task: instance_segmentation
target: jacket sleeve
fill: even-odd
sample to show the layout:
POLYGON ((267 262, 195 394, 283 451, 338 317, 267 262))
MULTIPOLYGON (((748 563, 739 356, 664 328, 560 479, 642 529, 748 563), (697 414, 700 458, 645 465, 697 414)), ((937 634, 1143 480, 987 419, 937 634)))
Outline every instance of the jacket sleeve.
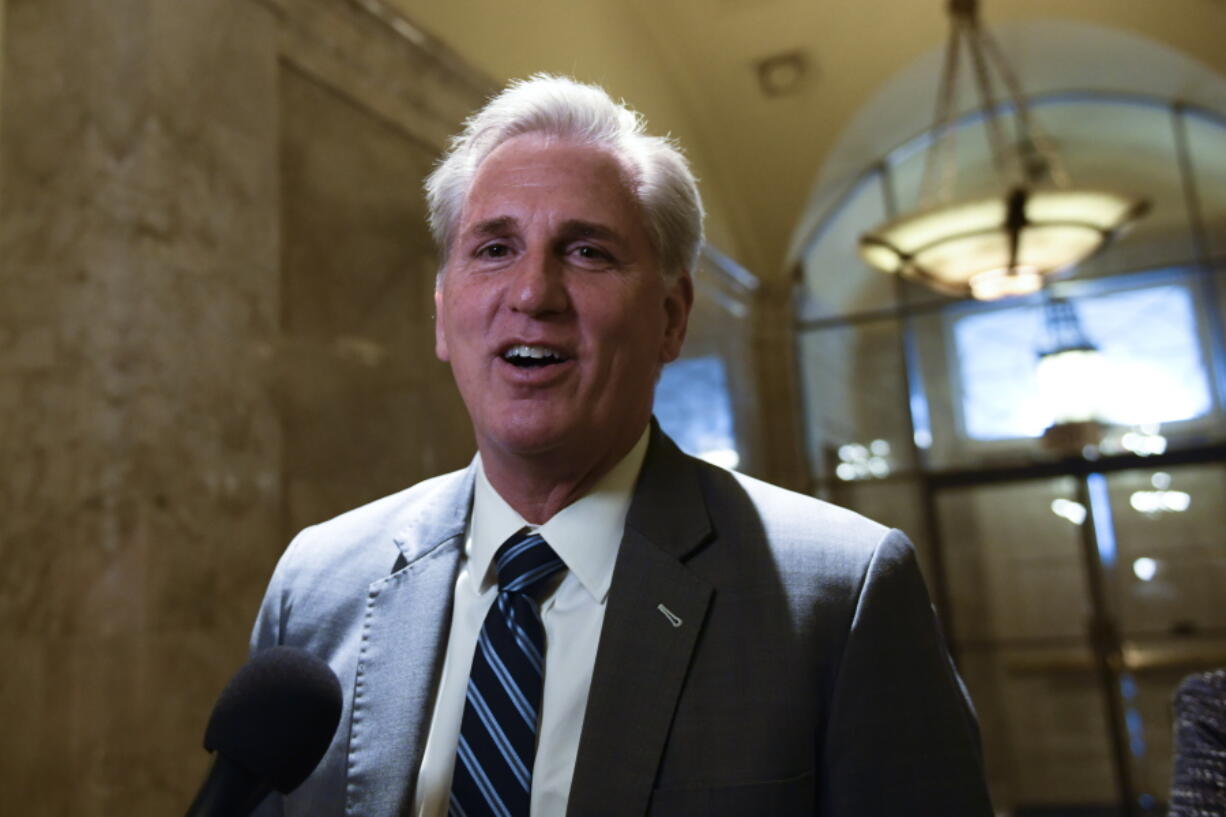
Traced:
POLYGON ((286 618, 292 606, 291 592, 295 585, 299 573, 297 569, 301 544, 316 527, 312 526, 301 530, 289 544, 279 560, 269 581, 254 624, 250 639, 250 654, 253 655, 260 650, 283 643, 287 624, 286 618))
POLYGON ((968 698, 946 649, 910 542, 899 531, 890 531, 878 544, 865 571, 829 701, 829 718, 820 748, 819 813, 825 817, 927 817, 992 817, 992 810, 985 782, 977 723, 968 698))
MULTIPOLYGON (((282 643, 284 634, 284 615, 288 607, 286 575, 290 572, 295 543, 299 540, 301 534, 290 545, 282 556, 270 580, 259 609, 250 639, 250 654, 282 643)), ((273 792, 251 813, 251 817, 284 817, 284 802, 281 794, 273 792)))

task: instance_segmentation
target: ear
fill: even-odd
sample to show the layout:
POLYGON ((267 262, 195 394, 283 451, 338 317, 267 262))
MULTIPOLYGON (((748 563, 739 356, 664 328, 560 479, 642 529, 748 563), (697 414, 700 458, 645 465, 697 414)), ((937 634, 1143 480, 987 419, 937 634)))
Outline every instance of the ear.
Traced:
POLYGON ((449 362, 449 352, 447 346, 444 322, 443 298, 442 287, 444 282, 440 279, 436 283, 434 295, 435 314, 434 318, 435 332, 435 353, 439 360, 445 362, 449 362))
POLYGON ((661 365, 673 361, 679 356, 686 334, 689 314, 693 304, 693 283, 688 271, 682 270, 673 281, 665 281, 666 291, 664 306, 666 317, 665 333, 661 348, 660 361, 661 365))

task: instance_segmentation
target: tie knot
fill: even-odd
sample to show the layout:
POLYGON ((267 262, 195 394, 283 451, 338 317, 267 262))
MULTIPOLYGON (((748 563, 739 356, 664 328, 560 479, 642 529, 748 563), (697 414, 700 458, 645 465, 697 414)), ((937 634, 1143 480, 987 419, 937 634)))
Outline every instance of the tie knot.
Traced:
POLYGON ((500 592, 524 593, 532 597, 547 579, 566 566, 539 534, 520 531, 507 540, 499 549, 494 559, 500 592))

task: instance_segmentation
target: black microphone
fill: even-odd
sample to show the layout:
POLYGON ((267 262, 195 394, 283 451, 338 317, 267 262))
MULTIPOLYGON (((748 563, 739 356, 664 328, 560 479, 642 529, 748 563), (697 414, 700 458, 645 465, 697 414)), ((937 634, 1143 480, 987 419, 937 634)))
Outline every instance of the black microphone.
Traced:
POLYGON ((296 789, 317 766, 329 746, 342 714, 342 693, 338 679, 326 663, 301 648, 278 646, 260 651, 238 671, 222 691, 213 710, 204 737, 204 748, 218 755, 186 817, 242 817, 250 813, 274 789, 284 794, 296 789))

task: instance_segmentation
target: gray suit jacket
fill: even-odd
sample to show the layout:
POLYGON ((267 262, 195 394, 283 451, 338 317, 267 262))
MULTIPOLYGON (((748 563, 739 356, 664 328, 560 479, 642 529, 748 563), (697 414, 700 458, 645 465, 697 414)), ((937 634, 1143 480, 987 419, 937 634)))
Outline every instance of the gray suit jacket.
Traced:
MULTIPOLYGON (((708 465, 681 453, 666 436, 654 430, 616 560, 567 811, 571 817, 649 815, 825 815, 843 817, 989 815, 975 720, 944 646, 907 538, 846 510, 708 465), (677 625, 659 610, 661 604, 682 621, 677 625)), ((261 814, 391 817, 409 813, 448 632, 452 596, 473 490, 473 468, 432 479, 303 531, 290 545, 274 573, 252 637, 254 649, 282 643, 306 648, 330 662, 346 690, 341 725, 318 770, 291 796, 270 798, 261 814)))

